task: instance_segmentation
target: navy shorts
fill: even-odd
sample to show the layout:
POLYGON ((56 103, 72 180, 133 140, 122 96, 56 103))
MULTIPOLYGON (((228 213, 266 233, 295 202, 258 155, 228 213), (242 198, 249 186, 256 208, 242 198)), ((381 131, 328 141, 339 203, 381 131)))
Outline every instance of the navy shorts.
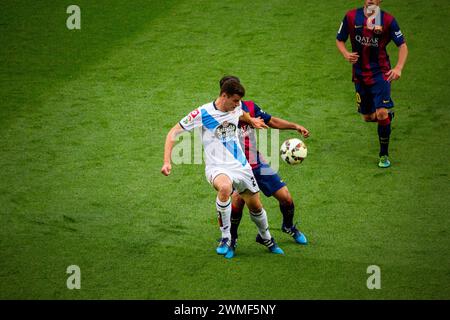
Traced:
POLYGON ((391 98, 391 83, 387 81, 381 81, 369 86, 362 83, 355 83, 356 96, 356 100, 358 108, 358 112, 364 115, 372 114, 379 108, 386 108, 388 109, 394 107, 394 104, 391 98))
POLYGON ((265 196, 269 197, 273 195, 277 191, 286 185, 282 180, 280 176, 275 172, 273 170, 268 164, 264 163, 260 167, 253 170, 253 173, 260 189, 264 194, 265 196))

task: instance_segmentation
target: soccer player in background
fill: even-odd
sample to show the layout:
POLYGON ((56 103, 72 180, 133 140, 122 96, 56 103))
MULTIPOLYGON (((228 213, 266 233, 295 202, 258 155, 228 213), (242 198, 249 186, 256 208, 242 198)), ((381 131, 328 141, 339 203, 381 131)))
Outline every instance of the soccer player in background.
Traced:
MULTIPOLYGON (((255 131, 247 122, 239 121, 239 133, 240 142, 246 157, 251 166, 258 185, 266 197, 274 196, 278 200, 283 219, 281 230, 286 233, 292 236, 297 243, 307 245, 307 238, 296 227, 293 222, 295 208, 293 199, 286 185, 281 178, 270 166, 264 159, 257 148, 255 131)), ((295 130, 306 138, 309 136, 309 131, 301 125, 287 121, 283 119, 272 116, 264 111, 256 104, 252 101, 241 101, 243 111, 249 112, 250 116, 256 118, 261 118, 269 127, 277 129, 295 130)), ((231 233, 232 241, 229 255, 232 255, 231 250, 234 252, 236 248, 238 235, 238 229, 242 216, 243 210, 245 203, 241 196, 236 191, 233 195, 231 219, 231 233)), ((221 87, 227 81, 235 81, 240 83, 240 78, 233 76, 224 76, 219 83, 221 87)))
POLYGON ((176 136, 185 130, 190 131, 197 127, 202 127, 202 142, 204 147, 205 161, 206 165, 205 170, 207 180, 217 191, 216 205, 222 237, 216 252, 230 259, 235 255, 232 251, 228 256, 231 240, 230 227, 231 205, 231 195, 235 189, 249 208, 252 221, 256 224, 258 230, 257 241, 267 247, 271 253, 284 254, 276 243, 269 231, 267 215, 260 201, 259 192, 251 167, 245 157, 238 141, 237 130, 239 120, 247 121, 256 127, 261 127, 262 120, 250 118, 247 113, 245 117, 241 107, 241 99, 245 94, 245 89, 241 84, 234 81, 226 81, 221 88, 219 97, 214 101, 206 104, 192 111, 171 129, 167 135, 164 150, 164 163, 160 172, 167 176, 171 171, 171 156, 176 136))
POLYGON ((394 114, 392 110, 394 104, 391 98, 391 81, 398 80, 401 76, 403 68, 407 59, 408 49, 404 37, 396 20, 393 16, 379 9, 381 0, 364 0, 364 7, 348 11, 342 22, 337 35, 336 45, 346 60, 353 64, 353 81, 355 85, 358 110, 366 122, 377 122, 380 148, 378 167, 385 168, 390 166, 388 147, 391 131, 391 123, 394 114), (391 39, 399 49, 398 64, 392 69, 386 48, 391 39), (352 52, 347 51, 345 43, 350 36, 352 52))

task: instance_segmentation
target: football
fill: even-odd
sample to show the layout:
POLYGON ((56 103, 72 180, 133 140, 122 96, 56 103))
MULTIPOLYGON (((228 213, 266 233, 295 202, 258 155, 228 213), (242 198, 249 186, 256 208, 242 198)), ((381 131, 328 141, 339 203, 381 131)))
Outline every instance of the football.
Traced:
POLYGON ((297 138, 292 138, 283 142, 280 149, 280 155, 283 161, 291 165, 299 164, 303 162, 307 155, 307 148, 304 142, 297 138))

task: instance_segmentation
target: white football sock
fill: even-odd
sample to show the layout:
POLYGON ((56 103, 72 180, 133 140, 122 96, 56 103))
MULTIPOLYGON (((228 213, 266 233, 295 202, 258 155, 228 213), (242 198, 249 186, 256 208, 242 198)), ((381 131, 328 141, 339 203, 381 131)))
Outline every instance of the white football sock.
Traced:
POLYGON ((231 197, 225 202, 223 202, 218 199, 220 198, 216 198, 216 206, 220 228, 220 229, 222 233, 222 238, 228 238, 230 241, 231 237, 230 229, 231 227, 231 197))
POLYGON ((266 212, 263 207, 260 212, 254 212, 250 211, 250 215, 251 219, 256 225, 258 229, 258 232, 263 239, 271 239, 271 235, 269 231, 269 228, 268 221, 266 212))

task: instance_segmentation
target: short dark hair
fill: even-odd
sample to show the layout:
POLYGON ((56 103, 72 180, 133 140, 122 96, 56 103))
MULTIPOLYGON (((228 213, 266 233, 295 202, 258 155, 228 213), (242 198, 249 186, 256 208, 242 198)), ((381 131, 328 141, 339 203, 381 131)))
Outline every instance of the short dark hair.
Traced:
POLYGON ((245 89, 241 84, 240 82, 235 79, 231 78, 222 82, 220 90, 220 94, 225 93, 229 96, 236 94, 241 97, 241 98, 245 96, 245 89))
POLYGON ((220 89, 223 86, 224 82, 230 80, 234 80, 238 82, 239 83, 240 83, 240 79, 238 77, 230 75, 229 75, 222 77, 222 78, 219 82, 220 89))

